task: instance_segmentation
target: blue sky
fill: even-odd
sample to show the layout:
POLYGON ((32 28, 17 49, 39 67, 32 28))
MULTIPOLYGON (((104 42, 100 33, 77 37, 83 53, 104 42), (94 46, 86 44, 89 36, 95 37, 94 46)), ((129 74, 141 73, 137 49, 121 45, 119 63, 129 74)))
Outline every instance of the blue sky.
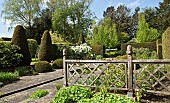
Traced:
MULTIPOLYGON (((141 8, 150 7, 154 7, 159 5, 159 2, 161 2, 164 0, 93 0, 93 4, 92 2, 91 8, 92 12, 94 12, 98 19, 102 19, 103 17, 103 11, 105 11, 107 7, 112 6, 116 7, 120 5, 120 4, 124 4, 125 5, 133 10, 134 10, 134 8, 139 6, 141 8)), ((12 35, 13 31, 8 32, 10 31, 8 31, 9 23, 6 23, 6 25, 3 21, 3 19, 4 18, 0 17, 0 37, 12 37, 12 35)), ((0 0, 0 12, 2 8, 2 2, 3 4, 4 0, 0 0)))

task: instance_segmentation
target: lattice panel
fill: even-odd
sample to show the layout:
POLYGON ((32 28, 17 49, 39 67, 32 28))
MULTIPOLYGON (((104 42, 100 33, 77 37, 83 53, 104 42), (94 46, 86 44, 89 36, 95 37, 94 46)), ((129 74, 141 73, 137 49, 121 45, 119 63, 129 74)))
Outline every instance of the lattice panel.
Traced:
POLYGON ((135 88, 138 89, 144 87, 147 89, 152 90, 159 91, 163 91, 170 92, 170 75, 167 74, 170 74, 170 71, 168 71, 168 68, 170 68, 170 66, 163 64, 138 64, 136 65, 135 66, 134 74, 135 82, 135 88))
POLYGON ((111 87, 120 88, 127 87, 127 64, 121 63, 114 63, 116 64, 110 63, 67 63, 68 73, 68 83, 71 84, 78 84, 86 86, 101 86, 106 85, 104 86, 111 87))

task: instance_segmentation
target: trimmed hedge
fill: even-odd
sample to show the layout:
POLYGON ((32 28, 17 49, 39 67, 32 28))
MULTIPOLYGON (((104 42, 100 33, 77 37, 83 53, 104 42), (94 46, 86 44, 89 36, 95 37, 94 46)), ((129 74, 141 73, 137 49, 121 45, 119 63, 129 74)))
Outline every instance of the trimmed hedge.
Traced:
POLYGON ((52 71, 52 67, 49 62, 45 61, 39 61, 39 62, 35 64, 35 70, 39 73, 48 72, 52 71))
POLYGON ((92 50, 91 50, 93 54, 98 55, 104 56, 105 52, 105 47, 102 45, 93 45, 91 46, 92 50))
POLYGON ((31 56, 29 51, 27 39, 25 30, 23 26, 19 25, 18 24, 15 28, 12 39, 12 44, 18 45, 21 49, 21 53, 23 54, 23 59, 21 63, 21 65, 26 65, 24 66, 30 65, 31 61, 31 56))
POLYGON ((143 48, 141 47, 146 48, 147 48, 151 51, 156 51, 157 50, 156 43, 157 42, 147 42, 143 43, 129 43, 121 44, 121 55, 125 55, 127 50, 127 46, 130 45, 135 48, 143 48))
MULTIPOLYGON (((67 48, 71 48, 68 46, 72 45, 69 43, 54 43, 56 44, 52 44, 52 46, 54 54, 53 57, 54 55, 54 59, 59 59, 63 58, 63 49, 65 48, 68 50, 70 50, 67 48)), ((68 51, 67 51, 67 52, 68 52, 68 51)))
POLYGON ((58 59, 54 61, 52 65, 52 68, 55 69, 63 69, 63 59, 58 59))
POLYGON ((36 51, 38 47, 38 44, 36 40, 34 39, 27 39, 30 53, 32 58, 35 58, 36 51))
POLYGON ((53 56, 53 52, 51 38, 50 34, 48 30, 47 30, 45 31, 44 31, 41 42, 38 54, 38 59, 41 61, 46 61, 51 62, 53 59, 54 61, 53 56))
POLYGON ((170 50, 170 28, 169 26, 163 34, 162 37, 162 43, 163 57, 165 59, 170 59, 170 54, 169 56, 170 50))
POLYGON ((0 68, 3 67, 10 67, 14 66, 12 67, 20 65, 21 61, 22 61, 23 55, 22 55, 20 50, 22 50, 16 45, 12 45, 11 42, 7 41, 9 42, 4 41, 0 41, 0 68))

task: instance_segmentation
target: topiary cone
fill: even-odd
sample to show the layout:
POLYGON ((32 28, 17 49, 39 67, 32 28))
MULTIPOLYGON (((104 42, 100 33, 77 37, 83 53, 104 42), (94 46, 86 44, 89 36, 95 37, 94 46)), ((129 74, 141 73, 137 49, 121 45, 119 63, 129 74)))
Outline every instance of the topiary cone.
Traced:
POLYGON ((39 51, 38 56, 39 60, 42 61, 46 61, 51 62, 52 59, 53 61, 53 54, 52 45, 51 38, 50 34, 48 30, 44 31, 41 42, 39 51))
POLYGON ((23 58, 21 64, 22 65, 27 66, 25 65, 30 65, 31 61, 31 56, 29 51, 27 39, 25 29, 24 30, 23 26, 19 25, 17 25, 14 30, 13 36, 12 39, 12 44, 18 45, 21 49, 21 54, 22 52, 23 58))

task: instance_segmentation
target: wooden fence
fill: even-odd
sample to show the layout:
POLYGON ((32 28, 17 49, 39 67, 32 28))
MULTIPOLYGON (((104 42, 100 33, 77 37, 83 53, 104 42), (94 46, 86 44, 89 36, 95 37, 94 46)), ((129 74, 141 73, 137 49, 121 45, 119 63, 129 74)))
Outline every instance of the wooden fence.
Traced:
POLYGON ((127 52, 128 58, 125 60, 72 60, 66 59, 66 52, 64 48, 63 53, 63 57, 64 77, 64 82, 65 86, 74 85, 86 86, 93 87, 102 87, 104 86, 109 89, 118 90, 126 90, 128 94, 129 97, 132 97, 135 91, 140 91, 138 90, 144 89, 148 92, 166 94, 166 95, 170 95, 170 66, 170 60, 133 60, 132 57, 132 47, 129 45, 127 48, 127 52))

